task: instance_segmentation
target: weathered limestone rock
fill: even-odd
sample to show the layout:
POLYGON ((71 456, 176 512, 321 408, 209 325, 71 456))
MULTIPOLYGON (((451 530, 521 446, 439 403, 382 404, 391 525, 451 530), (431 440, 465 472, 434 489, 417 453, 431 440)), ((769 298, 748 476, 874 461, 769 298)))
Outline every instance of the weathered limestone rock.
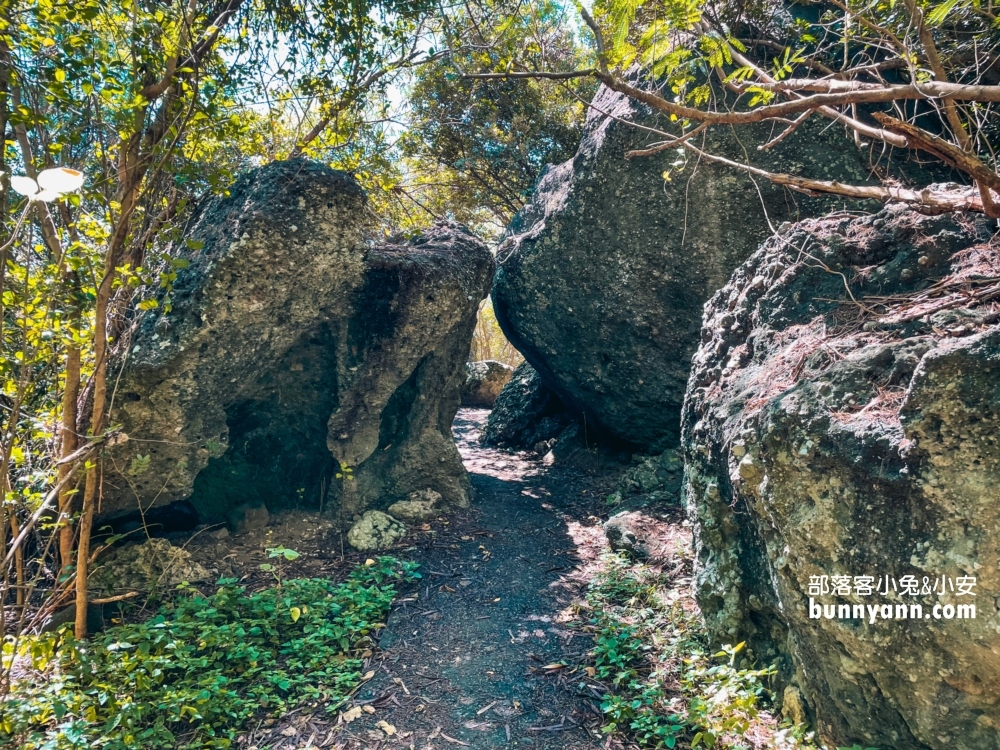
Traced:
POLYGON ((410 492, 430 487, 441 494, 446 505, 466 505, 471 487, 449 431, 465 376, 465 363, 478 304, 488 292, 493 263, 489 248, 457 224, 441 223, 414 240, 367 245, 362 236, 365 197, 350 176, 304 160, 272 163, 237 180, 227 197, 207 202, 197 213, 175 254, 190 264, 178 271, 169 315, 161 307, 140 316, 113 367, 116 389, 113 419, 131 439, 112 449, 105 467, 103 514, 114 515, 189 498, 203 523, 223 521, 230 509, 254 500, 270 506, 327 507, 348 521, 369 506, 406 498, 410 492))
POLYGON ((405 536, 406 532, 405 526, 394 518, 380 511, 372 510, 366 512, 350 529, 347 534, 347 539, 350 545, 360 551, 379 551, 387 549, 405 536))
POLYGON ((746 262, 709 302, 684 406, 683 437, 689 510, 695 523, 697 595, 712 637, 719 643, 747 642, 757 664, 778 663, 780 683, 794 686, 803 706, 789 706, 786 714, 798 718, 806 710, 829 745, 922 750, 984 750, 1000 747, 1000 512, 996 497, 1000 479, 1000 317, 995 308, 1000 270, 993 224, 981 217, 924 217, 897 206, 863 218, 840 215, 785 227, 746 262), (975 618, 946 619, 951 607, 976 605, 975 618), (864 619, 854 617, 853 605, 865 605, 864 619), (974 578, 973 596, 959 593, 974 578))
MULTIPOLYGON (((596 95, 576 157, 547 170, 538 182, 532 201, 515 217, 499 250, 493 298, 497 319, 508 338, 568 407, 586 414, 591 435, 601 430, 653 453, 678 444, 679 417, 691 356, 697 346, 702 305, 769 233, 767 216, 775 225, 790 217, 814 215, 830 209, 833 202, 802 198, 731 168, 692 160, 678 170, 676 150, 627 160, 625 153, 663 139, 619 120, 670 128, 668 121, 617 93, 602 88, 596 95)), ((771 150, 759 156, 750 145, 768 141, 770 125, 712 128, 703 147, 709 152, 743 161, 749 152, 769 169, 862 183, 867 175, 855 146, 837 127, 816 116, 771 150)))
POLYGON ((643 502, 661 502, 677 505, 681 503, 681 490, 683 482, 683 459, 679 451, 670 449, 657 456, 640 457, 637 464, 628 469, 619 480, 615 491, 608 499, 609 504, 617 505, 627 499, 639 499, 643 502))
POLYGON ((265 528, 269 524, 270 516, 265 504, 261 501, 257 501, 239 506, 235 508, 227 514, 227 524, 228 530, 235 534, 240 534, 265 528))
POLYGON ((167 592, 183 582, 193 583, 211 580, 211 575, 204 567, 192 559, 190 553, 162 538, 152 538, 142 542, 125 545, 100 560, 100 566, 95 572, 92 580, 96 589, 108 594, 118 594, 124 591, 157 592, 167 592))
POLYGON ((501 391, 513 374, 514 368, 501 362, 493 360, 485 360, 466 364, 467 377, 462 390, 461 406, 466 407, 489 408, 494 407, 495 402, 501 391))
POLYGON ((649 558, 650 552, 643 530, 647 518, 640 513, 629 511, 624 511, 614 515, 605 522, 603 526, 606 537, 612 550, 624 552, 630 556, 640 559, 649 558))
POLYGON ((537 372, 527 363, 522 363, 514 372, 511 378, 501 391, 488 417, 480 439, 483 444, 516 450, 530 450, 544 442, 548 451, 550 441, 554 442, 563 431, 573 423, 573 418, 559 399, 542 381, 537 372))
POLYGON ((437 516, 439 512, 437 505, 441 498, 440 494, 429 489, 422 491, 411 493, 408 500, 396 502, 387 509, 388 514, 395 518, 408 522, 421 522, 429 520, 437 516))

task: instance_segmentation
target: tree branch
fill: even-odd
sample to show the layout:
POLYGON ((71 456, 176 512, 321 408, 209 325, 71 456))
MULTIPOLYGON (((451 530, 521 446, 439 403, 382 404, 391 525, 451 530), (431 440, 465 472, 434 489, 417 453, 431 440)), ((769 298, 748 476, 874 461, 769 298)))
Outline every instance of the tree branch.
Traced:
POLYGON ((603 35, 599 25, 584 6, 581 3, 578 7, 582 17, 595 36, 595 42, 597 49, 598 63, 598 67, 601 72, 606 73, 608 64, 607 49, 603 35))
POLYGON ((595 69, 584 69, 575 71, 561 72, 527 71, 514 71, 502 73, 490 73, 468 74, 462 75, 463 79, 493 80, 512 79, 537 79, 564 80, 591 76, 595 75, 595 69))
POLYGON ((779 185, 812 195, 825 194, 839 195, 855 199, 865 199, 888 203, 893 202, 904 203, 923 213, 938 214, 966 211, 985 213, 980 196, 970 190, 933 191, 929 189, 915 190, 890 186, 871 186, 846 184, 835 181, 815 180, 782 173, 775 173, 708 153, 686 142, 684 146, 707 161, 721 164, 745 171, 779 185))

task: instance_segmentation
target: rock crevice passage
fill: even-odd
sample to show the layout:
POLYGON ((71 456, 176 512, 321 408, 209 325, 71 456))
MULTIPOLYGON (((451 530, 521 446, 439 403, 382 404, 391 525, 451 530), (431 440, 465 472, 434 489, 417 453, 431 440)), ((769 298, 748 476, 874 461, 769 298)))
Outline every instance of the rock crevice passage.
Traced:
POLYGON ((356 696, 351 705, 376 709, 371 713, 355 711, 357 718, 333 736, 344 750, 372 750, 379 747, 455 748, 464 746, 478 749, 524 747, 552 750, 596 750, 607 745, 600 733, 599 694, 575 688, 582 672, 566 674, 587 659, 591 637, 566 624, 567 611, 587 590, 583 568, 606 549, 602 527, 593 515, 595 484, 584 476, 541 466, 540 462, 479 446, 478 437, 486 412, 464 409, 456 420, 455 433, 477 494, 474 506, 450 520, 457 526, 437 542, 419 544, 414 553, 424 579, 399 601, 381 637, 373 677, 356 696))

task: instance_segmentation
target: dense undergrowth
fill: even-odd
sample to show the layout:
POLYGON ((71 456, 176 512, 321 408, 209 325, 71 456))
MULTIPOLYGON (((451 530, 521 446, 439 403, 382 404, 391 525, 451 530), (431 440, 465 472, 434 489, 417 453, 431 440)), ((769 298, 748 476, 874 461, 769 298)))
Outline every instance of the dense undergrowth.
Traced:
POLYGON ((767 710, 770 668, 745 664, 742 643, 712 653, 700 616, 685 591, 686 582, 673 579, 658 570, 618 555, 608 555, 587 596, 594 617, 595 647, 593 652, 595 677, 610 687, 602 703, 606 733, 626 733, 642 748, 725 748, 743 750, 762 747, 803 750, 818 748, 806 728, 783 725, 767 710))
POLYGON ((68 634, 49 634, 6 643, 4 657, 7 662, 20 662, 22 675, 0 708, 0 746, 37 750, 62 750, 66 748, 106 748, 110 750, 170 748, 228 748, 250 718, 261 714, 278 715, 302 703, 334 710, 362 679, 362 657, 388 612, 399 583, 419 577, 414 565, 383 556, 355 569, 342 584, 323 579, 292 579, 253 593, 223 578, 215 594, 182 596, 145 622, 112 627, 89 642, 73 641, 68 634))

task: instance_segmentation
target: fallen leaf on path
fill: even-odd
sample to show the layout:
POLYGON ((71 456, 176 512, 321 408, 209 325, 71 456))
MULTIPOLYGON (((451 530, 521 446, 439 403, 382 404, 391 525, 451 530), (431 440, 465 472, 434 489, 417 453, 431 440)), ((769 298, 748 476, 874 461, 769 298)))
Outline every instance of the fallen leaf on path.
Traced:
POLYGON ((471 730, 484 731, 490 731, 494 726, 488 722, 479 722, 471 720, 463 724, 464 727, 471 730))
POLYGON ((293 727, 286 727, 285 729, 281 730, 280 734, 285 737, 290 737, 294 736, 298 734, 298 730, 293 727))
POLYGON ((451 743, 456 744, 463 746, 471 746, 470 744, 447 735, 442 732, 440 736, 447 741, 451 743))
POLYGON ((340 719, 345 723, 350 723, 359 718, 362 714, 362 708, 359 706, 355 706, 345 712, 341 712, 340 719))
POLYGON ((369 705, 364 705, 361 710, 368 714, 375 714, 376 710, 373 706, 369 705))
POLYGON ((485 713, 494 706, 498 703, 498 701, 494 701, 482 708, 477 711, 477 717, 485 713))
POLYGON ((391 736, 395 735, 397 731, 396 727, 383 720, 378 722, 376 726, 384 732, 387 736, 391 736))

